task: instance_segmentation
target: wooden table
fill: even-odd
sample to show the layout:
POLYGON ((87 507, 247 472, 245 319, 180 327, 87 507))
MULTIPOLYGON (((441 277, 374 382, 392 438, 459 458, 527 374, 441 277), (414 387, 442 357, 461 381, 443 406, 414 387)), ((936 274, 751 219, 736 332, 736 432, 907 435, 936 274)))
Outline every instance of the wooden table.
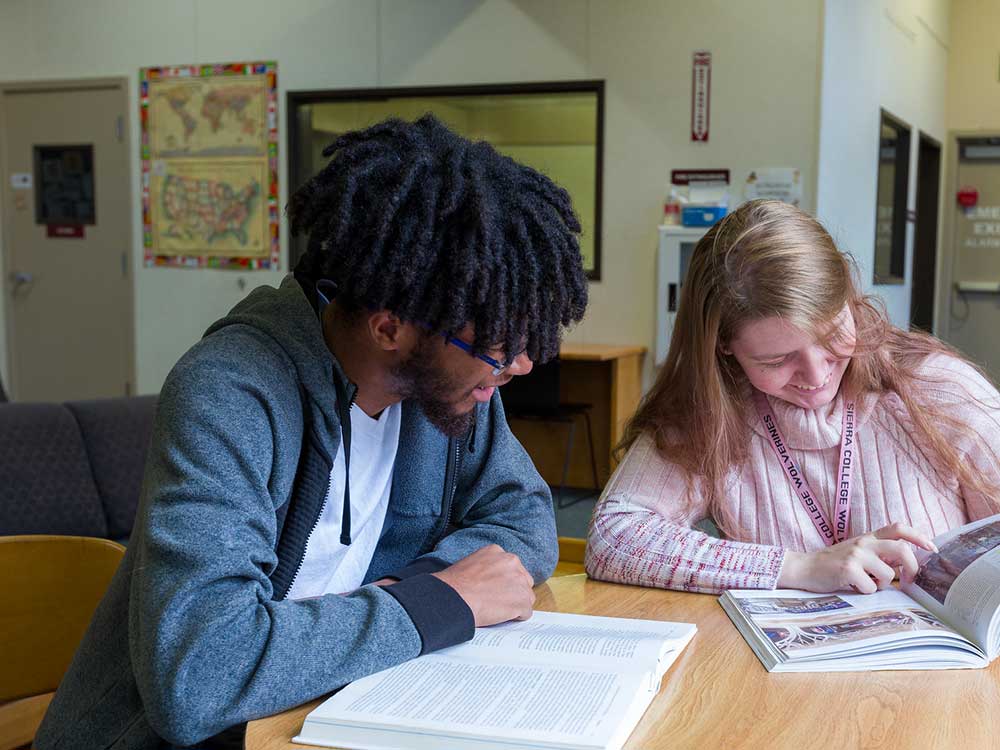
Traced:
MULTIPOLYGON (((997 662, 984 670, 802 674, 768 674, 712 596, 606 584, 579 575, 552 579, 537 588, 536 609, 624 617, 695 622, 699 631, 663 679, 661 690, 624 747, 634 750, 662 748, 758 748, 770 750, 812 748, 984 748, 1000 746, 1000 667, 997 662)), ((303 747, 289 742, 318 701, 248 725, 246 750, 290 750, 303 747)))
MULTIPOLYGON (((616 464, 611 453, 623 435, 625 424, 635 411, 642 394, 642 362, 647 347, 635 345, 575 344, 565 343, 560 347, 560 401, 564 403, 590 403, 599 483, 603 488, 616 464)), ((556 424, 527 420, 511 420, 511 429, 525 447, 545 481, 557 487, 560 483, 566 447, 565 427, 556 424)), ((591 487, 593 483, 589 453, 584 425, 578 423, 572 449, 567 485, 573 487, 591 487)))

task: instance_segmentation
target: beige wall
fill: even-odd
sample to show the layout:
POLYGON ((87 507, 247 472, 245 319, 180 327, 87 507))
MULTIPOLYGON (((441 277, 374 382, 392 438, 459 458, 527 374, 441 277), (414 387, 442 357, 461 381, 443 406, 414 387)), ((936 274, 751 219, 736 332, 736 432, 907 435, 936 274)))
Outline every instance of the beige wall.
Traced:
POLYGON ((957 131, 966 134, 979 132, 1000 137, 1000 4, 994 0, 951 0, 951 44, 948 73, 947 122, 949 133, 945 146, 947 168, 942 192, 944 216, 939 283, 939 316, 945 324, 941 335, 980 364, 996 379, 1000 379, 1000 349, 996 333, 1000 320, 1000 311, 995 294, 957 295, 952 284, 958 281, 996 281, 1000 276, 1000 255, 996 249, 988 247, 961 247, 968 241, 982 238, 966 236, 971 222, 965 218, 959 219, 955 193, 960 183, 975 185, 980 191, 979 206, 997 206, 1000 187, 997 164, 966 165, 960 178, 956 170, 956 157, 952 134, 957 131))
POLYGON ((947 125, 950 130, 966 130, 989 129, 1000 132, 1000 3, 995 0, 951 0, 951 40, 948 73, 947 112, 947 125))
MULTIPOLYGON (((730 167, 738 184, 756 166, 788 166, 802 169, 805 208, 815 207, 822 1, 818 0, 373 0, 173 0, 167 3, 150 0, 4 0, 0 5, 0 77, 6 80, 125 75, 132 81, 132 99, 140 66, 260 59, 278 60, 282 138, 286 139, 284 95, 287 90, 603 78, 607 81, 602 282, 591 285, 591 304, 586 320, 569 336, 573 341, 653 344, 656 228, 671 167, 730 167), (689 140, 691 55, 698 48, 714 52, 711 142, 697 145, 689 140)), ((277 283, 282 273, 233 274, 219 271, 141 268, 141 238, 137 219, 131 247, 136 268, 137 350, 140 392, 157 391, 171 365, 208 325, 244 294, 239 284, 277 283)), ((286 154, 281 148, 282 202, 287 201, 286 154)), ((132 207, 139 218, 138 194, 132 207)), ((653 372, 647 361, 646 383, 653 372)), ((140 169, 135 147, 134 170, 140 169)))

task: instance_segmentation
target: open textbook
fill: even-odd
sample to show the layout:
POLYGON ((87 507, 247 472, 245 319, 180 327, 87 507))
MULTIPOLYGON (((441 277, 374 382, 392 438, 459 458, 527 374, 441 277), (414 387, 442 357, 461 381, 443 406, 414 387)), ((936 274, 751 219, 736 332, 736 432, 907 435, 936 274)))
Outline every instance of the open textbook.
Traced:
POLYGON ((1000 514, 953 530, 934 538, 939 553, 916 550, 920 568, 913 583, 867 595, 817 594, 794 590, 758 591, 730 590, 719 601, 765 667, 774 672, 853 671, 888 669, 941 669, 985 667, 1000 651, 1000 514))
POLYGON ((425 748, 429 750, 466 750, 470 748, 620 748, 658 691, 662 676, 696 632, 693 624, 537 612, 528 620, 477 629, 472 641, 418 658, 351 683, 308 714, 296 743, 343 748, 425 748))

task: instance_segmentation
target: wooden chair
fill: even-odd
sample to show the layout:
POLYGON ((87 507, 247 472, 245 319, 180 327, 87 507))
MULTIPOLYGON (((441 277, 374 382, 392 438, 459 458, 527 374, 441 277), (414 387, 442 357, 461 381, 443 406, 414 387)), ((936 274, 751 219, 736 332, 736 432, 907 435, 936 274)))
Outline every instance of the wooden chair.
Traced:
POLYGON ((66 671, 92 616, 124 554, 124 547, 110 540, 86 537, 32 535, 0 537, 0 570, 4 571, 5 588, 0 612, 0 750, 11 750, 31 743, 55 690, 66 671))
POLYGON ((585 572, 584 563, 586 540, 578 538, 566 537, 559 537, 559 559, 552 577, 580 574, 585 572))

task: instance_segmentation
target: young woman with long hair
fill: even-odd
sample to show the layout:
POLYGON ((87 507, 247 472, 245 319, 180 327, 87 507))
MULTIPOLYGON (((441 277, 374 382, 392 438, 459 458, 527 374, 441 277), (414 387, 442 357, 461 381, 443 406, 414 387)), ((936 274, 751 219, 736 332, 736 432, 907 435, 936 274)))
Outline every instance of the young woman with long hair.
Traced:
POLYGON ((708 592, 732 588, 797 588, 820 592, 849 589, 869 593, 917 572, 913 545, 933 552, 933 535, 1000 511, 1000 395, 981 371, 935 337, 890 325, 878 301, 859 292, 855 267, 814 217, 777 200, 744 203, 710 230, 694 249, 665 365, 628 426, 620 450, 625 455, 596 507, 589 534, 586 568, 590 577, 624 583, 708 592), (705 518, 715 522, 723 537, 717 539, 693 528, 705 518))

